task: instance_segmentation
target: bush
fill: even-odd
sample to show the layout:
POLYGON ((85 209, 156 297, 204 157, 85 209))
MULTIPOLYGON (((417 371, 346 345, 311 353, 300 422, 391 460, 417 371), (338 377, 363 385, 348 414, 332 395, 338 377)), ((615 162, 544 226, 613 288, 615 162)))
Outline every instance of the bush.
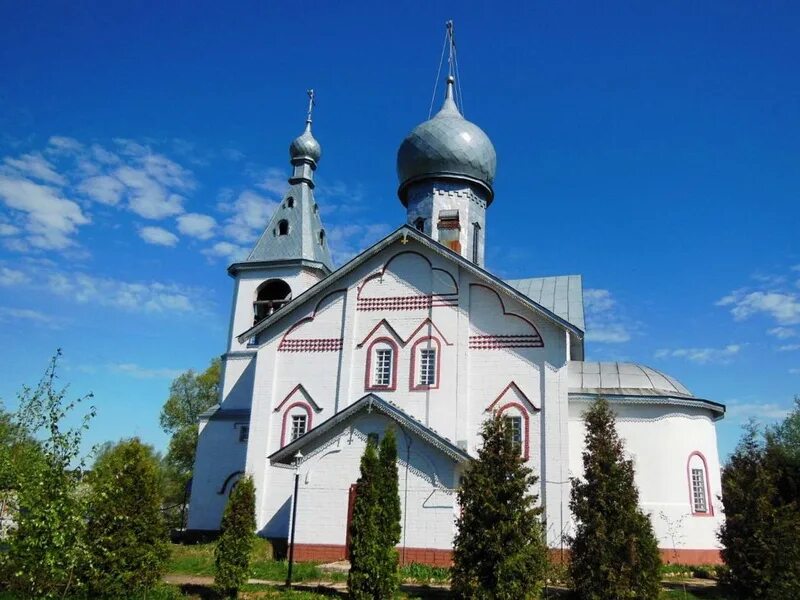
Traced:
POLYGON ((570 575, 578 597, 596 600, 612 600, 629 599, 646 600, 658 598, 660 590, 660 556, 650 520, 638 507, 638 491, 634 482, 633 462, 624 458, 624 446, 616 431, 614 415, 605 399, 598 399, 584 415, 586 427, 586 447, 583 454, 584 480, 573 479, 570 507, 576 520, 576 531, 571 543, 570 575))
POLYGON ((458 530, 454 546, 454 565, 452 571, 452 589, 457 597, 518 600, 523 598, 538 597, 544 580, 547 558, 547 551, 541 519, 541 508, 536 507, 538 496, 530 492, 538 480, 524 463, 511 438, 509 427, 503 417, 497 414, 485 421, 482 427, 483 446, 478 451, 478 458, 467 466, 458 495, 461 513, 457 521, 458 530))
POLYGON ((240 480, 231 493, 222 519, 220 536, 215 549, 215 587, 219 593, 226 597, 237 598, 240 587, 247 582, 249 574, 250 555, 255 541, 255 492, 252 479, 248 476, 240 480))
POLYGON ((159 581, 169 554, 168 533, 161 512, 162 497, 159 476, 159 462, 153 450, 135 438, 118 443, 99 457, 89 478, 91 488, 88 506, 87 538, 91 564, 88 573, 88 587, 92 597, 123 597, 151 590, 159 581))
POLYGON ((360 476, 356 484, 356 493, 350 530, 350 560, 351 566, 348 577, 348 586, 351 598, 355 600, 367 600, 380 599, 378 586, 379 574, 382 564, 380 511, 377 479, 379 478, 379 470, 378 455, 374 443, 369 441, 361 459, 360 476))

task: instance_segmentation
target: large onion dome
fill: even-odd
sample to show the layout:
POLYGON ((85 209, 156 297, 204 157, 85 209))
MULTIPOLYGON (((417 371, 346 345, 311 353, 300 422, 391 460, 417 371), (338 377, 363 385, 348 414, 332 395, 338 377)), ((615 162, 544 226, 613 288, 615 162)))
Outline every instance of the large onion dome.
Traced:
POLYGON ((453 98, 454 77, 450 76, 447 81, 446 95, 442 108, 434 117, 415 127, 403 141, 397 153, 397 172, 400 183, 398 194, 402 202, 406 205, 408 188, 414 183, 429 179, 445 179, 467 181, 484 189, 487 194, 487 204, 491 202, 493 195, 492 185, 496 170, 496 153, 490 139, 477 125, 463 118, 453 98))
POLYGON ((314 137, 311 131, 311 121, 309 117, 306 126, 305 131, 298 137, 293 140, 289 148, 290 157, 293 161, 297 159, 309 159, 315 163, 317 163, 321 157, 321 147, 319 143, 314 137))

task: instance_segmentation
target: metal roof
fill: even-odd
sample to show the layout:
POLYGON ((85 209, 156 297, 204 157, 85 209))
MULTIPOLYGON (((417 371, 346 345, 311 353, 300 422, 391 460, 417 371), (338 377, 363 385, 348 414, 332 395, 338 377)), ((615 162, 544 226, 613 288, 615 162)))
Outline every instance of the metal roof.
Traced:
POLYGON ((582 288, 582 280, 580 275, 566 275, 564 276, 542 277, 509 280, 505 280, 506 283, 538 304, 546 308, 583 331, 585 330, 584 312, 582 288))
POLYGON ((619 394, 622 390, 632 392, 636 395, 667 395, 683 397, 695 397, 692 393, 676 379, 660 371, 640 364, 620 362, 600 362, 570 361, 568 366, 569 374, 569 387, 570 393, 576 392, 613 393, 619 394))
POLYGON ((298 450, 336 426, 352 418, 362 411, 373 412, 380 412, 432 445, 457 462, 464 462, 471 459, 468 453, 457 446, 449 440, 399 408, 396 404, 387 401, 371 393, 366 395, 298 438, 269 456, 271 463, 290 463, 298 450))

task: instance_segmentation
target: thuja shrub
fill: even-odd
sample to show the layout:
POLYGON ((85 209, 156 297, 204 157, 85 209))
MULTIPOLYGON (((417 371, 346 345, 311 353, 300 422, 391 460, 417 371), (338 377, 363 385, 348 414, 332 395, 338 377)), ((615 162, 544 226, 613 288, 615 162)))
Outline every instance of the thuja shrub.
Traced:
POLYGON ((215 587, 218 593, 228 598, 237 598, 240 589, 247 581, 249 575, 250 557, 255 540, 255 491, 252 479, 248 476, 241 479, 231 493, 222 519, 220 535, 215 550, 215 587))

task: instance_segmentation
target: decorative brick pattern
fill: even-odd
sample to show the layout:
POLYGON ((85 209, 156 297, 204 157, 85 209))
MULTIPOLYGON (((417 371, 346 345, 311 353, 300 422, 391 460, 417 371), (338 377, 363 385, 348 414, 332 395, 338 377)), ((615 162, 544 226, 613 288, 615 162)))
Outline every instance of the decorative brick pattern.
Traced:
POLYGON ((458 302, 457 294, 449 294, 445 295, 405 296, 367 298, 359 298, 357 302, 357 311, 382 311, 387 310, 392 311, 425 310, 433 307, 450 306, 456 306, 458 302))
POLYGON ((539 335, 473 335, 469 337, 469 345, 470 349, 485 350, 491 350, 505 348, 540 348, 545 347, 539 335))
POLYGON ((328 352, 341 351, 343 343, 343 338, 319 338, 317 339, 283 339, 278 347, 278 351, 285 352, 328 352))

